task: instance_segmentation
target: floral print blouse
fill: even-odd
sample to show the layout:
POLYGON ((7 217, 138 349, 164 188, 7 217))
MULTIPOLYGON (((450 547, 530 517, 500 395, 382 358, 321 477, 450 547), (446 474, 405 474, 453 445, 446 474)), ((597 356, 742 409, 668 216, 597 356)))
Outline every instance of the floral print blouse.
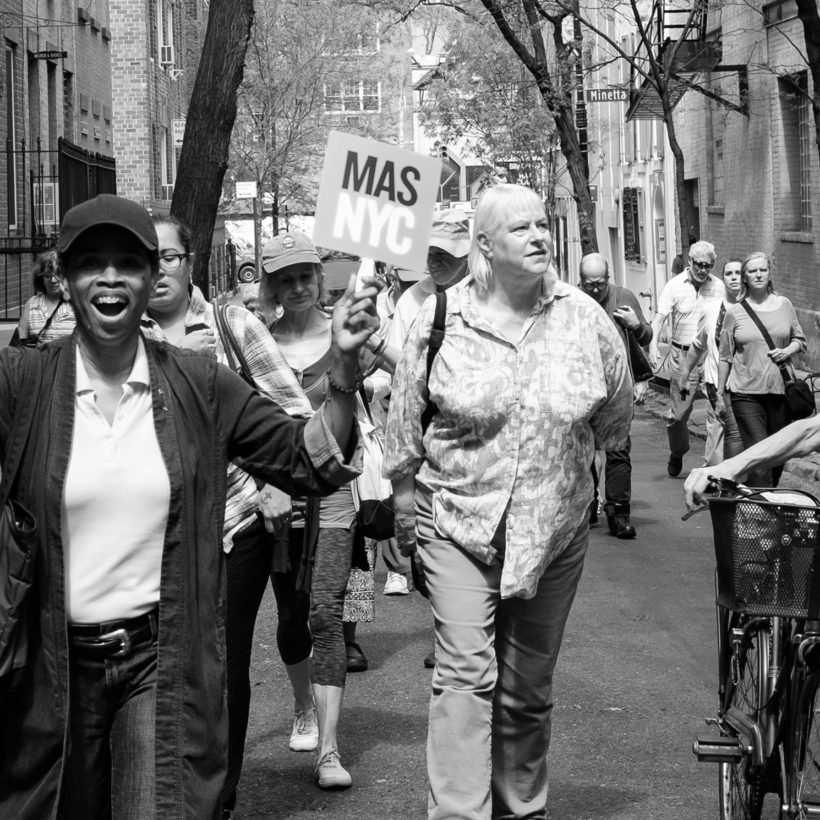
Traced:
POLYGON ((396 479, 415 474, 417 487, 432 496, 436 530, 488 565, 497 557, 491 541, 506 511, 506 541, 501 582, 501 597, 532 597, 545 568, 566 548, 584 520, 593 494, 590 469, 595 449, 610 450, 623 448, 632 419, 632 386, 624 346, 611 320, 594 300, 562 281, 545 278, 542 292, 515 345, 498 332, 472 301, 469 277, 447 291, 446 333, 430 373, 429 394, 438 409, 423 437, 419 420, 427 403, 426 355, 435 305, 433 296, 425 302, 410 332, 395 374, 386 429, 384 475, 396 479))

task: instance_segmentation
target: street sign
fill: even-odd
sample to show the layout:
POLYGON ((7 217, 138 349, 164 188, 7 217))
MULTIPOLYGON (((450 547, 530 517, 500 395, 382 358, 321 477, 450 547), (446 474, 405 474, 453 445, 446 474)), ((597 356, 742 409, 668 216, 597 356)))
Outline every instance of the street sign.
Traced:
POLYGON ((174 119, 172 122, 172 127, 173 147, 182 147, 183 143, 186 121, 185 119, 174 119))
POLYGON ((257 196, 257 185, 256 181, 236 181, 236 199, 255 199, 257 196))
POLYGON ((588 102, 624 102, 628 101, 628 89, 617 87, 604 87, 606 88, 587 89, 586 94, 586 98, 588 102))
POLYGON ((38 51, 33 54, 34 59, 43 60, 50 60, 63 59, 67 58, 67 51, 55 50, 49 50, 45 51, 38 51))
POLYGON ((407 270, 425 269, 435 201, 443 164, 439 158, 426 156, 373 140, 332 130, 329 136, 316 207, 313 240, 320 246, 390 263, 407 270))

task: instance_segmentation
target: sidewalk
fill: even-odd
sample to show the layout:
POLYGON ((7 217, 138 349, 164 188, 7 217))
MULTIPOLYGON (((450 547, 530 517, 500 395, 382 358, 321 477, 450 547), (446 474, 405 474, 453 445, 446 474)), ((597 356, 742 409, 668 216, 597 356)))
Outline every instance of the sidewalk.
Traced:
MULTIPOLYGON (((801 483, 810 483, 817 486, 806 489, 816 495, 820 489, 820 454, 813 454, 805 458, 793 459, 785 464, 783 485, 786 486, 786 479, 790 478, 789 485, 795 486, 801 483)), ((662 378, 657 384, 654 380, 650 384, 646 402, 643 406, 644 410, 657 418, 665 420, 668 408, 668 382, 662 378)), ((706 436, 706 398, 698 398, 695 403, 689 422, 690 433, 699 438, 705 440, 706 436)))

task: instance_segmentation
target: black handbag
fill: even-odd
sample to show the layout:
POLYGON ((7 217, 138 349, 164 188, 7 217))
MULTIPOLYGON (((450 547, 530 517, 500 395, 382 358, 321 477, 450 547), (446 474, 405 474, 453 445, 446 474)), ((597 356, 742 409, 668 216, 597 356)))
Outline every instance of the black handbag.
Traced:
POLYGON ((0 578, 0 697, 20 684, 29 659, 29 625, 28 616, 29 594, 34 581, 37 538, 37 524, 35 518, 14 496, 17 489, 21 462, 30 434, 39 392, 40 356, 35 353, 25 353, 22 358, 22 378, 13 420, 6 443, 7 447, 0 486, 0 578))
MULTIPOLYGON (((788 419, 794 421, 810 417, 816 412, 814 394, 810 386, 805 380, 797 378, 787 364, 777 365, 784 383, 784 393, 788 419)), ((744 308, 761 333, 769 348, 773 350, 775 346, 769 333, 755 312, 744 298, 740 303, 744 308)))
POLYGON ((647 381, 653 378, 655 374, 652 366, 642 348, 633 333, 629 328, 624 328, 624 332, 628 343, 628 353, 634 382, 640 382, 647 381))
MULTIPOLYGON (((358 507, 356 515, 356 527, 363 536, 377 541, 392 538, 395 532, 393 500, 389 482, 381 478, 381 463, 383 459, 382 441, 374 434, 365 434, 362 443, 364 450, 364 459, 374 459, 374 463, 365 463, 363 475, 355 480, 354 490, 358 499, 358 507)), ((373 427, 373 419, 364 388, 359 388, 359 398, 370 423, 373 427)))

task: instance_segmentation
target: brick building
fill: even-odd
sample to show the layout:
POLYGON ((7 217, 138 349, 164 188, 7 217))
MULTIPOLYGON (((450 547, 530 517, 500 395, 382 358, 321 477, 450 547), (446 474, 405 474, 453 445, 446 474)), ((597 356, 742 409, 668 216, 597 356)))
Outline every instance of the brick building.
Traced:
MULTIPOLYGON (((773 257, 773 278, 776 288, 793 302, 810 345, 800 364, 813 370, 820 365, 820 283, 816 274, 820 266, 820 169, 810 102, 811 78, 806 61, 802 24, 797 18, 794 0, 777 0, 760 4, 710 3, 709 35, 722 43, 723 63, 748 66, 748 116, 729 110, 699 95, 687 93, 676 111, 676 126, 686 159, 686 180, 696 196, 696 205, 689 220, 699 237, 715 243, 720 260, 762 249, 773 257)), ((736 74, 707 74, 710 89, 735 102, 740 101, 736 74)))
POLYGON ((114 126, 114 147, 117 164, 118 193, 153 209, 167 210, 170 204, 187 109, 199 60, 207 13, 205 0, 109 0, 112 32, 111 55, 112 97, 117 116, 114 126))
MULTIPOLYGON (((111 51, 111 81, 113 106, 116 113, 114 128, 114 150, 117 166, 117 193, 142 204, 152 213, 167 213, 170 208, 188 106, 193 89, 207 23, 207 0, 109 0, 112 36, 111 51)), ((218 219, 213 233, 210 263, 210 297, 225 289, 228 283, 224 220, 218 219)))
POLYGON ((0 169, 0 318, 15 319, 31 291, 29 272, 35 255, 53 244, 62 213, 72 205, 99 192, 114 190, 113 130, 114 118, 111 96, 111 28, 106 1, 100 0, 91 5, 45 0, 0 0, 0 19, 2 23, 2 60, 0 64, 0 102, 4 111, 0 121, 0 141, 6 152, 0 169))

